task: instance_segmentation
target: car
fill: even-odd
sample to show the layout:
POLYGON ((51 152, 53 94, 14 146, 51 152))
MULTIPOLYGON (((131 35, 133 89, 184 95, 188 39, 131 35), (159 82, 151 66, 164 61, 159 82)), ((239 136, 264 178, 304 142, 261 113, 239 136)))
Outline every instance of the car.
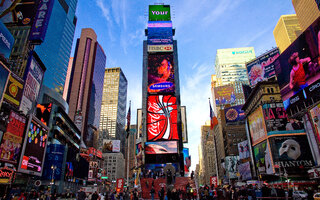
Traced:
POLYGON ((294 191, 292 195, 292 198, 295 200, 300 200, 307 199, 308 195, 306 192, 302 191, 294 191))
POLYGON ((313 196, 314 200, 320 200, 320 193, 315 193, 313 196))

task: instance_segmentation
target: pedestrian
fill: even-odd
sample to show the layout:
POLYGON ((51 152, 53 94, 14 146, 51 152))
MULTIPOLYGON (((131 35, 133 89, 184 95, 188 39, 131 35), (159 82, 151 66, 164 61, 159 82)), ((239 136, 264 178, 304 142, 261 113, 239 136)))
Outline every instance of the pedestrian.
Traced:
POLYGON ((87 196, 86 197, 86 193, 85 193, 83 188, 80 188, 80 191, 78 192, 78 196, 77 200, 85 200, 87 196))
POLYGON ((91 200, 98 200, 99 198, 99 196, 96 190, 92 195, 91 198, 91 200))
POLYGON ((160 200, 164 200, 165 190, 164 192, 164 188, 163 186, 159 192, 158 191, 158 195, 160 199, 160 200))
POLYGON ((155 190, 153 186, 152 187, 150 191, 151 197, 152 200, 154 200, 154 198, 155 190))

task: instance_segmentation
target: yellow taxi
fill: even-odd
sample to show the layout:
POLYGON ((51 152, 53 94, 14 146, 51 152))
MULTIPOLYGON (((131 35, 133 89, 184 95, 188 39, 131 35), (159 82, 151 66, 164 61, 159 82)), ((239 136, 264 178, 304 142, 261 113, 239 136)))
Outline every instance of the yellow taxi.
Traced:
POLYGON ((313 196, 314 200, 320 200, 320 193, 315 193, 313 196))

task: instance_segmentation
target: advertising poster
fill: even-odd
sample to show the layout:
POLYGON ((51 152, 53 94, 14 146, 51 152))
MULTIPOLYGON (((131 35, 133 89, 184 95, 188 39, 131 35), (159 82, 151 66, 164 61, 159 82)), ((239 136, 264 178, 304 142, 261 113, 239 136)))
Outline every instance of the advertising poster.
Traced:
POLYGON ((26 119, 24 116, 20 115, 12 110, 11 109, 10 113, 7 126, 6 131, 3 135, 0 145, 0 160, 1 162, 5 162, 13 164, 17 164, 18 163, 18 159, 22 148, 22 141, 26 123, 26 119))
POLYGON ((318 105, 311 109, 310 112, 311 118, 314 126, 315 132, 316 137, 318 141, 319 144, 320 142, 320 104, 318 104, 318 105))
POLYGON ((174 68, 173 55, 171 54, 159 55, 161 54, 152 54, 148 55, 148 92, 151 93, 155 94, 164 93, 174 93, 175 91, 174 74, 174 68))
POLYGON ((137 112, 137 138, 143 137, 142 136, 142 109, 138 109, 137 112))
POLYGON ((240 121, 245 119, 245 114, 243 110, 241 109, 243 105, 238 105, 236 106, 235 106, 227 108, 224 109, 226 121, 226 123, 235 122, 240 121))
POLYGON ((190 172, 189 169, 191 165, 191 156, 189 154, 189 148, 183 148, 184 162, 184 167, 185 173, 189 173, 190 172))
POLYGON ((154 53, 157 52, 173 52, 173 45, 148 45, 148 52, 154 53))
POLYGON ((50 180, 52 179, 57 180, 61 180, 62 172, 62 167, 65 149, 65 147, 64 145, 56 144, 51 144, 47 146, 45 162, 44 162, 42 178, 46 180, 50 180), (53 169, 51 168, 52 166, 56 167, 53 174, 53 169))
POLYGON ((52 107, 52 103, 48 103, 50 104, 37 104, 36 109, 36 116, 43 124, 47 126, 49 122, 50 118, 51 111, 52 107))
POLYGON ((234 93, 234 88, 231 86, 219 86, 214 88, 214 92, 216 105, 220 105, 229 104, 235 103, 236 99, 236 97, 234 93))
POLYGON ((119 152, 120 152, 120 140, 112 140, 104 139, 103 141, 102 152, 104 153, 119 152))
POLYGON ((183 143, 188 143, 188 139, 187 126, 186 111, 186 106, 181 106, 181 115, 182 131, 182 139, 183 143))
POLYGON ((250 162, 246 162, 242 164, 241 163, 238 167, 238 170, 240 174, 242 180, 250 180, 252 179, 251 170, 250 162))
POLYGON ((136 157, 135 165, 137 168, 141 166, 143 163, 143 154, 142 147, 141 143, 137 144, 136 145, 136 155, 135 159, 136 157))
POLYGON ((42 167, 44 159, 46 146, 48 137, 48 129, 38 120, 34 117, 32 117, 32 119, 27 130, 24 143, 24 150, 21 155, 20 162, 20 166, 18 170, 25 173, 39 175, 37 176, 41 176, 42 171, 42 167))
POLYGON ((157 142, 146 142, 145 145, 145 154, 173 154, 178 153, 178 150, 177 141, 161 141, 157 142))
POLYGON ((118 180, 117 178, 116 185, 116 189, 117 193, 123 192, 124 180, 123 178, 119 178, 118 180))
POLYGON ((274 62, 280 55, 278 48, 275 48, 265 53, 254 60, 246 64, 247 69, 248 73, 249 82, 252 87, 256 85, 259 82, 267 80, 270 78, 275 76, 275 67, 274 62))
POLYGON ((266 156, 267 142, 263 142, 258 144, 253 147, 255 163, 256 163, 256 168, 257 168, 259 173, 266 173, 266 165, 265 158, 266 156))
POLYGON ((11 73, 9 77, 8 83, 4 94, 4 101, 8 102, 9 103, 14 107, 17 109, 19 109, 21 98, 22 98, 23 88, 24 83, 22 79, 12 73, 11 73))
POLYGON ((168 140, 178 140, 179 138, 177 128, 177 110, 176 97, 169 95, 157 95, 148 97, 147 114, 147 141, 168 140))
POLYGON ((264 119, 262 107, 260 105, 255 111, 248 116, 249 128, 252 141, 253 146, 255 144, 266 137, 266 127, 264 119))
POLYGON ((239 156, 227 156, 225 159, 225 164, 226 170, 228 173, 228 177, 231 179, 237 178, 238 166, 239 156))
POLYGON ((171 20, 170 5, 149 5, 149 21, 169 21, 171 20))
POLYGON ((269 146, 270 145, 267 145, 265 155, 266 153, 265 157, 266 173, 269 174, 273 174, 274 172, 273 165, 271 157, 271 152, 269 146))
POLYGON ((270 143, 273 160, 275 165, 279 165, 281 168, 285 168, 288 172, 297 171, 304 169, 313 167, 314 163, 313 159, 308 140, 306 135, 292 135, 290 136, 276 137, 270 138, 270 143))
MULTIPOLYGON (((151 170, 153 172, 163 172, 163 169, 168 165, 166 164, 146 164, 145 167, 146 170, 151 170)), ((176 163, 170 163, 170 165, 172 165, 177 173, 178 169, 179 170, 178 164, 176 163)))
POLYGON ((28 66, 27 68, 28 70, 25 77, 25 82, 23 94, 20 106, 20 110, 26 115, 32 109, 34 102, 36 102, 42 82, 44 71, 40 65, 37 61, 34 55, 30 55, 27 65, 28 66))
POLYGON ((283 52, 275 63, 276 74, 280 89, 281 94, 287 114, 292 115, 320 100, 320 75, 319 54, 320 32, 319 34, 320 26, 320 18, 319 18, 312 24, 283 52))
POLYGON ((4 93, 7 83, 7 82, 9 75, 10 72, 9 71, 3 64, 4 63, 0 62, 0 104, 3 96, 3 92, 4 93))
POLYGON ((210 186, 214 185, 212 186, 216 187, 218 186, 218 180, 217 176, 214 176, 210 177, 210 186))
POLYGON ((250 157, 250 152, 248 144, 248 140, 245 140, 245 141, 238 143, 239 158, 240 160, 245 159, 250 157))
POLYGON ((79 152, 79 150, 71 147, 72 148, 68 148, 66 164, 66 169, 65 180, 73 180, 73 178, 78 178, 87 179, 88 175, 89 167, 89 163, 86 159, 81 156, 77 156, 79 152))
MULTIPOLYGON (((11 52, 12 49, 14 44, 14 38, 10 32, 2 22, 0 20, 0 33, 1 37, 0 44, 0 51, 3 56, 8 59, 9 59, 11 52)), ((1 5, 0 7, 1 9, 1 5)))
POLYGON ((267 132, 276 131, 285 131, 288 120, 287 119, 287 115, 282 102, 279 102, 277 103, 264 104, 263 107, 262 105, 264 117, 266 125, 267 132))
POLYGON ((160 46, 160 45, 164 45, 167 47, 165 48, 156 48, 158 49, 166 52, 169 51, 173 51, 173 48, 170 49, 169 47, 174 47, 172 46, 173 42, 173 38, 172 23, 171 21, 158 22, 154 22, 150 21, 148 23, 148 36, 147 43, 149 47, 150 45, 150 50, 155 49, 151 47, 156 47, 155 45, 160 46))

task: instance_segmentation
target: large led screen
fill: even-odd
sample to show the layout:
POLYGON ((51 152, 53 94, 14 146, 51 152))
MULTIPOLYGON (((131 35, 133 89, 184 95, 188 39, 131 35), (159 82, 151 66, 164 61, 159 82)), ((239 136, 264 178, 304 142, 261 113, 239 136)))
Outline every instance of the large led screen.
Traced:
POLYGON ((287 120, 287 115, 283 105, 282 102, 277 102, 279 103, 271 103, 262 105, 264 117, 265 119, 267 132, 276 131, 282 131, 286 130, 287 120))
POLYGON ((254 145, 265 138, 266 136, 266 127, 264 118, 262 108, 260 105, 255 111, 248 116, 248 120, 250 133, 252 141, 253 146, 254 145))
POLYGON ((266 156, 267 142, 263 142, 258 144, 253 147, 254 156, 256 167, 257 168, 259 173, 265 173, 266 171, 266 156))
POLYGON ((151 93, 157 94, 162 93, 174 93, 175 91, 174 72, 174 68, 173 55, 171 54, 164 54, 166 55, 158 54, 151 54, 149 55, 148 56, 148 92, 151 93))
POLYGON ((270 145, 274 163, 282 168, 285 168, 288 172, 293 171, 300 170, 304 168, 309 168, 314 166, 314 162, 313 159, 308 140, 306 135, 290 135, 292 136, 276 137, 270 138, 270 145))
POLYGON ((170 21, 166 21, 164 22, 149 22, 148 29, 148 33, 147 44, 150 45, 169 45, 173 44, 173 39, 172 22, 170 21))
POLYGON ((171 20, 170 5, 149 5, 149 21, 169 21, 171 20))
POLYGON ((21 159, 20 164, 19 171, 27 173, 35 174, 40 176, 42 172, 42 168, 47 141, 48 135, 48 130, 44 125, 43 127, 42 123, 35 118, 32 118, 32 119, 27 130, 24 143, 25 144, 24 149, 24 151, 21 156, 20 161, 21 159))
POLYGON ((169 95, 153 95, 148 97, 147 112, 147 141, 168 140, 178 140, 179 138, 177 128, 177 108, 176 97, 169 95))
POLYGON ((320 104, 318 104, 318 105, 311 109, 310 112, 311 118, 315 129, 316 137, 318 141, 319 144, 320 142, 320 104))
POLYGON ((258 82, 267 80, 270 78, 275 76, 275 69, 274 62, 280 55, 278 48, 275 48, 271 50, 252 61, 247 63, 246 66, 247 68, 249 81, 251 86, 255 86, 258 82))
POLYGON ((145 154, 174 154, 178 153, 178 150, 177 141, 160 141, 156 142, 146 142, 145 145, 145 154))
POLYGON ((235 103, 236 99, 236 97, 234 93, 234 88, 231 86, 219 86, 214 88, 214 92, 216 105, 230 104, 235 103))
POLYGON ((302 110, 312 105, 320 99, 320 64, 319 60, 320 36, 320 17, 315 22, 298 37, 284 52, 282 52, 276 64, 276 72, 277 78, 281 91, 281 95, 284 102, 284 106, 288 115, 293 115, 302 110))
POLYGON ((11 73, 9 77, 8 84, 4 94, 4 101, 8 102, 9 103, 14 107, 17 109, 19 109, 20 103, 22 96, 24 83, 22 79, 12 73, 11 73))
POLYGON ((44 125, 48 126, 48 125, 50 118, 51 111, 52 107, 52 103, 48 103, 50 104, 37 104, 36 109, 36 116, 44 125))
POLYGON ((236 106, 235 106, 227 108, 224 109, 226 122, 227 123, 240 121, 245 119, 245 114, 243 110, 242 111, 242 106, 244 105, 238 105, 236 106))
POLYGON ((191 165, 191 157, 189 153, 189 148, 183 148, 184 164, 184 169, 185 173, 189 173, 190 171, 189 169, 191 165))

